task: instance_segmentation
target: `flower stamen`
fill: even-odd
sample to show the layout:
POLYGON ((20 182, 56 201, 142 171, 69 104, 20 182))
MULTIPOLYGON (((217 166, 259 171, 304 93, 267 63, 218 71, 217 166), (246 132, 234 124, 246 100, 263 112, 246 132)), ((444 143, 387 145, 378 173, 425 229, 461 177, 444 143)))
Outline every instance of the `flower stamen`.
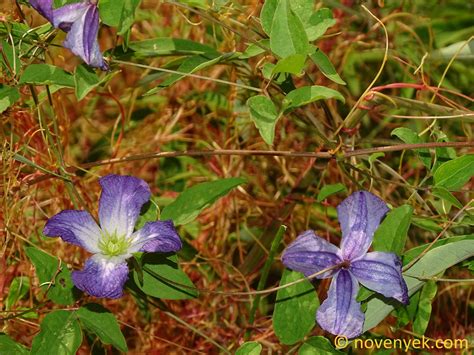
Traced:
POLYGON ((126 254, 131 243, 129 239, 124 236, 120 236, 115 233, 110 234, 104 231, 101 235, 98 246, 102 253, 107 256, 117 256, 121 255, 126 254))

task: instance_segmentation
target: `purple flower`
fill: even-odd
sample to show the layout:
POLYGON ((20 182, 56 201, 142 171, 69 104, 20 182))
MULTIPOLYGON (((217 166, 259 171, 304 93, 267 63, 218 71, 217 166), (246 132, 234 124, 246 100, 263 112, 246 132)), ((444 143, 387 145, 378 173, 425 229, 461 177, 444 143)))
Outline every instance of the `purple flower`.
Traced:
POLYGON ((408 304, 408 293, 407 286, 402 276, 402 265, 398 256, 392 253, 380 252, 368 252, 374 234, 382 219, 388 211, 388 207, 381 199, 366 191, 360 191, 354 193, 342 202, 337 208, 342 231, 342 240, 340 248, 315 235, 314 231, 307 231, 303 233, 285 249, 282 258, 284 265, 293 270, 301 272, 306 276, 310 275, 331 267, 336 267, 318 276, 321 279, 333 277, 329 289, 327 298, 318 309, 316 317, 318 324, 327 331, 335 335, 342 335, 352 339, 362 334, 365 317, 356 299, 359 289, 359 283, 370 289, 379 293, 386 297, 394 298, 404 304, 408 304))
POLYGON ((67 33, 66 39, 63 44, 67 48, 68 48, 76 55, 80 57, 89 65, 93 67, 97 67, 105 71, 109 69, 108 65, 104 60, 100 51, 97 39, 99 24, 99 15, 97 5, 97 1, 89 0, 65 5, 55 10, 52 4, 53 0, 30 0, 30 4, 44 17, 56 27, 61 29, 67 33))
POLYGON ((100 227, 87 211, 65 210, 50 218, 45 225, 43 232, 46 236, 53 237, 59 236, 65 241, 82 247, 94 255, 86 261, 83 271, 73 271, 72 276, 73 283, 81 290, 95 297, 112 298, 122 297, 124 284, 127 280, 129 270, 126 260, 136 252, 175 252, 181 249, 182 243, 171 221, 162 221, 148 222, 141 229, 134 232, 134 227, 140 213, 141 208, 150 198, 150 189, 143 180, 130 176, 108 175, 99 180, 102 190, 99 205, 99 215, 100 227))

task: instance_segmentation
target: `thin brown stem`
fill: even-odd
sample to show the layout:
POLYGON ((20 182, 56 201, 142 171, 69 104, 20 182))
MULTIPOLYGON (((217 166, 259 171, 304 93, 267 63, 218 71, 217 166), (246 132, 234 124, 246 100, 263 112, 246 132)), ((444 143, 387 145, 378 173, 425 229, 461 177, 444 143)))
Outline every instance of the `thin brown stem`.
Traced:
MULTIPOLYGON (((73 173, 79 170, 89 169, 93 167, 150 159, 164 158, 186 156, 198 157, 221 156, 278 156, 290 158, 303 158, 336 159, 338 160, 358 156, 368 155, 379 152, 392 152, 406 150, 429 148, 449 147, 462 148, 474 148, 474 142, 435 142, 411 144, 402 144, 346 151, 306 152, 286 151, 264 150, 234 150, 230 149, 206 150, 192 150, 180 151, 147 153, 103 160, 82 164, 79 166, 70 166, 66 169, 69 173, 73 173)), ((45 174, 30 180, 25 183, 28 185, 32 185, 51 178, 55 175, 45 173, 45 174)), ((20 188, 17 187, 12 190, 16 191, 20 188)))

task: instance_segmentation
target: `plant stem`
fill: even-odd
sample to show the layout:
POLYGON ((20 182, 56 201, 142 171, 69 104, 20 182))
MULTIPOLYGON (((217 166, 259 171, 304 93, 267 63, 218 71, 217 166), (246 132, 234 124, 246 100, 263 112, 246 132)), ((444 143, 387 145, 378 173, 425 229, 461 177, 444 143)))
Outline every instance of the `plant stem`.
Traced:
MULTIPOLYGON (((276 235, 271 245, 268 257, 264 265, 260 279, 257 287, 257 291, 263 290, 267 281, 271 266, 273 263, 275 256, 280 245, 285 232, 288 227, 281 225, 278 230, 276 235)), ((261 295, 257 294, 253 302, 249 317, 248 324, 250 326, 252 325, 255 319, 255 315, 258 308, 261 297, 261 295)), ((249 339, 251 332, 250 327, 245 334, 245 342, 249 339)))
MULTIPOLYGON (((306 158, 329 159, 334 159, 338 160, 358 156, 368 155, 379 152, 392 152, 406 150, 429 148, 452 147, 461 148, 465 147, 470 148, 474 147, 474 142, 436 142, 409 144, 400 144, 389 146, 385 146, 348 151, 336 152, 327 151, 323 152, 307 152, 285 151, 263 150, 227 150, 223 149, 213 150, 194 150, 163 152, 155 152, 97 161, 83 164, 77 167, 71 166, 66 168, 66 172, 73 173, 79 170, 89 169, 93 167, 134 161, 172 157, 189 156, 197 157, 218 156, 278 156, 290 158, 306 158)), ((32 179, 27 182, 28 185, 32 185, 50 178, 54 176, 46 173, 36 178, 32 179)), ((20 188, 15 187, 11 190, 16 191, 20 188)))

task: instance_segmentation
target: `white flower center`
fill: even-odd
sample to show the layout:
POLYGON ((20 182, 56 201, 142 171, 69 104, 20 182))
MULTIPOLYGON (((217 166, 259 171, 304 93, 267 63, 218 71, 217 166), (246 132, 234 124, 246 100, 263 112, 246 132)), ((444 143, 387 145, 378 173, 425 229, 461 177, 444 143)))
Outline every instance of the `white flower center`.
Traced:
POLYGON ((118 235, 114 232, 113 234, 109 234, 106 232, 102 232, 101 237, 99 243, 99 248, 104 255, 111 256, 117 256, 122 255, 127 253, 130 246, 131 242, 126 236, 122 235, 118 235))

